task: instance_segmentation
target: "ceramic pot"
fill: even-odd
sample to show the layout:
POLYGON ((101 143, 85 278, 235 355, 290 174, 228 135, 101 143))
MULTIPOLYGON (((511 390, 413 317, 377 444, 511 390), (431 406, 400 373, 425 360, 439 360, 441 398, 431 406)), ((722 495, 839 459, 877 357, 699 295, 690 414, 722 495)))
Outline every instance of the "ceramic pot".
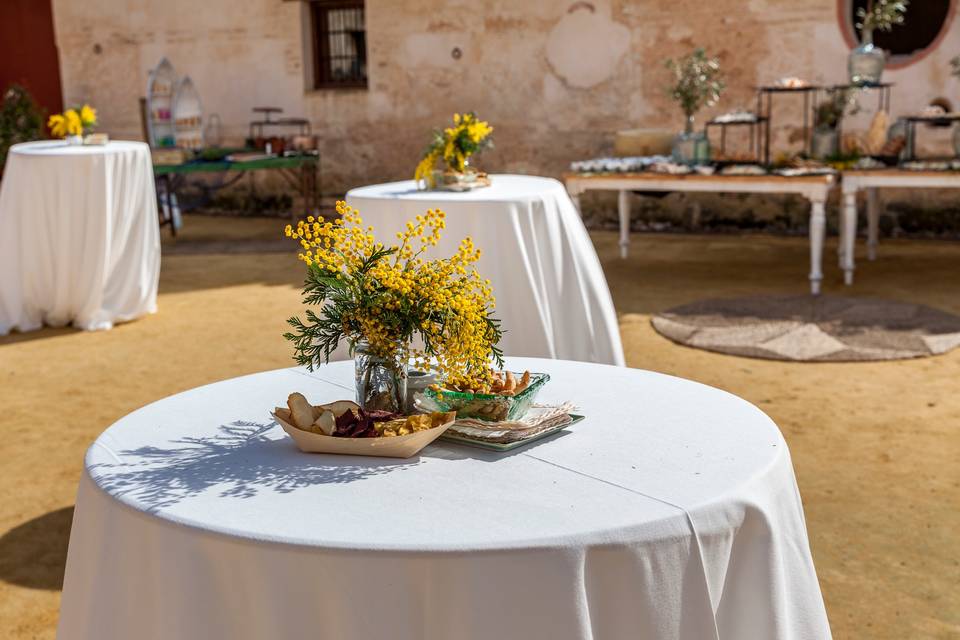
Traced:
POLYGON ((811 144, 811 157, 821 160, 836 155, 839 149, 839 140, 837 130, 827 127, 818 127, 814 129, 811 144))
POLYGON ((873 46, 872 30, 864 30, 862 34, 862 43, 850 52, 848 63, 849 82, 854 85, 865 86, 880 84, 886 60, 886 56, 883 50, 873 46))

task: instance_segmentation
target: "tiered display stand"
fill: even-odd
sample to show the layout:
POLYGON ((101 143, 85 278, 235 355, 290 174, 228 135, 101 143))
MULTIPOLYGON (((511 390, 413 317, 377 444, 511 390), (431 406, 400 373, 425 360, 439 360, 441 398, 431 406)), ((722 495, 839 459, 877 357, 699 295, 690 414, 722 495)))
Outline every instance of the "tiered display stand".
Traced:
POLYGON ((725 155, 726 150, 727 128, 732 127, 749 127, 749 151, 754 154, 754 161, 765 165, 769 165, 769 117, 757 115, 754 120, 746 121, 719 121, 715 119, 708 121, 705 126, 705 133, 709 137, 711 128, 720 128, 720 143, 719 152, 721 156, 725 155))
POLYGON ((198 92, 189 76, 185 76, 178 83, 174 97, 173 108, 174 125, 176 146, 186 149, 199 149, 203 147, 203 121, 202 106, 198 92))
POLYGON ((173 148, 176 144, 174 130, 173 110, 174 97, 177 87, 177 79, 175 69, 166 58, 162 58, 158 66, 149 73, 146 91, 146 120, 148 136, 148 142, 152 148, 173 148))

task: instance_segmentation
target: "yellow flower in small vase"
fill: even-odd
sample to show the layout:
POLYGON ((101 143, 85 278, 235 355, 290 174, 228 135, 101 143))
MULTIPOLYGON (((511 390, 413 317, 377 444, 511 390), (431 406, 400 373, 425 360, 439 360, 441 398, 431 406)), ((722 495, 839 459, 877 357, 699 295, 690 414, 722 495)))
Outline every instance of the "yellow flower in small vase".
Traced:
POLYGON ((80 120, 84 128, 87 129, 91 128, 97 124, 97 111, 88 104, 84 104, 80 110, 79 114, 80 120))
POLYGON ((84 134, 90 130, 97 122, 97 115, 96 110, 85 103, 82 107, 69 109, 61 114, 51 115, 47 123, 53 136, 67 139, 70 144, 82 144, 84 134))
POLYGON ((453 114, 453 127, 434 130, 432 139, 415 171, 415 180, 429 188, 435 187, 434 182, 426 176, 433 174, 433 165, 442 158, 445 169, 442 178, 445 185, 461 190, 465 187, 469 188, 489 185, 489 181, 483 173, 469 166, 472 157, 483 150, 492 146, 492 137, 493 127, 486 122, 479 120, 473 112, 453 114))

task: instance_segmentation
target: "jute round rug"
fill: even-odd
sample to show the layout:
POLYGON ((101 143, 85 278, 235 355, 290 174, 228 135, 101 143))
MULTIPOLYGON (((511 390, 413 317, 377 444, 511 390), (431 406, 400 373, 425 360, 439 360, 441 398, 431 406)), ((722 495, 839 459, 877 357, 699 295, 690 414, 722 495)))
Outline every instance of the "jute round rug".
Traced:
POLYGON ((923 357, 945 353, 960 345, 960 317, 926 306, 879 299, 822 296, 773 296, 704 300, 674 308, 653 317, 652 324, 660 334, 680 344, 716 352, 767 359, 798 361, 873 361, 923 357))

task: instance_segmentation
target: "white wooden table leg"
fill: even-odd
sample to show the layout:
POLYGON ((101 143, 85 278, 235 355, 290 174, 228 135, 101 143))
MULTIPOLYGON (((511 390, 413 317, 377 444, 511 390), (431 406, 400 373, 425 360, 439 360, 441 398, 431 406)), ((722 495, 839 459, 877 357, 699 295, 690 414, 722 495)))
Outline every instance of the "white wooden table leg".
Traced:
POLYGON ((843 198, 841 197, 840 215, 839 234, 839 238, 837 250, 838 260, 838 267, 842 269, 845 263, 845 253, 847 246, 847 240, 845 219, 846 212, 843 203, 843 198))
POLYGON ((809 230, 810 240, 810 246, 811 268, 809 276, 812 295, 818 295, 820 291, 822 278, 822 258, 825 233, 825 204, 823 200, 812 200, 811 205, 811 210, 809 230))
POLYGON ((876 187, 871 187, 866 190, 867 204, 868 240, 867 246, 868 250, 868 259, 872 261, 876 259, 876 250, 878 242, 879 207, 878 196, 876 187))
POLYGON ((841 222, 839 230, 840 234, 837 250, 838 265, 842 270, 844 263, 844 254, 846 242, 845 235, 845 229, 842 222, 843 218, 842 206, 841 208, 841 222))
POLYGON ((843 253, 843 259, 841 266, 844 272, 844 284, 849 285, 853 284, 855 264, 855 248, 857 221, 856 191, 844 191, 841 218, 843 253))
POLYGON ((630 193, 624 189, 618 192, 618 205, 620 229, 620 237, 619 242, 621 258, 623 259, 627 258, 630 239, 630 203, 629 199, 630 193))
POLYGON ((690 222, 691 229, 697 230, 701 227, 702 207, 700 201, 695 201, 691 203, 690 215, 691 213, 690 222))

